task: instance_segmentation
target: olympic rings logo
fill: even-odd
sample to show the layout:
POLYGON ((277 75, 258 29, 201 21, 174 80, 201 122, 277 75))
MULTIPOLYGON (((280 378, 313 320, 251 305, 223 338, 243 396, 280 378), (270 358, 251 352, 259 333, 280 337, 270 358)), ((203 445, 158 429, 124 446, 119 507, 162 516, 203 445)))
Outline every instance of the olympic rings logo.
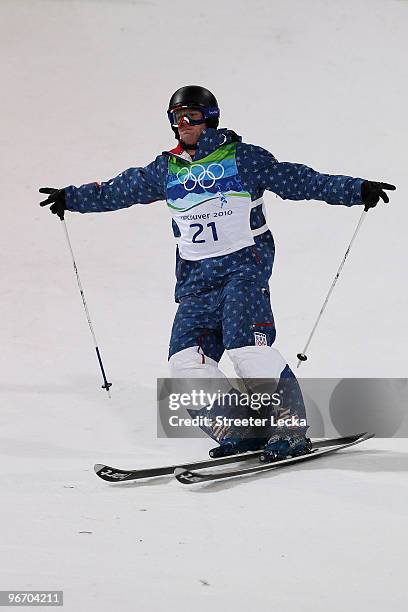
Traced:
POLYGON ((210 163, 207 168, 200 164, 193 164, 190 168, 184 167, 178 171, 177 176, 179 183, 183 185, 186 191, 192 191, 196 188, 197 184, 204 189, 208 189, 214 186, 217 180, 221 179, 224 175, 224 167, 218 163, 210 163), (194 174, 194 169, 198 170, 194 174))

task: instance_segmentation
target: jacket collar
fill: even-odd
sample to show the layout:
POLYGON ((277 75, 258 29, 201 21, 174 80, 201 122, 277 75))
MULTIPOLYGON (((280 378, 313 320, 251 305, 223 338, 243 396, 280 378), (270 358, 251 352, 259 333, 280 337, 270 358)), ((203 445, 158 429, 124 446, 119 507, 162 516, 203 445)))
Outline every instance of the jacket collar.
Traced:
MULTIPOLYGON (((196 153, 194 157, 194 161, 204 158, 222 145, 233 142, 239 142, 243 139, 234 132, 226 128, 221 129, 207 128, 202 133, 198 141, 196 153)), ((164 151, 163 154, 167 154, 182 155, 182 149, 179 142, 177 147, 169 151, 164 151)))

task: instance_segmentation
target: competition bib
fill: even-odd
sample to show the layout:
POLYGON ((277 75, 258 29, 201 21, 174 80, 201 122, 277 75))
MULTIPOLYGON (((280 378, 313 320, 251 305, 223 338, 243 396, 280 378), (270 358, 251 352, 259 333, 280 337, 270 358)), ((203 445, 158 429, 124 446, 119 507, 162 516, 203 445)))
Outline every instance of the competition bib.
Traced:
POLYGON ((189 260, 196 260, 225 255, 255 243, 250 225, 251 195, 243 190, 238 174, 235 155, 236 151, 236 143, 230 143, 222 146, 208 156, 197 161, 188 161, 174 155, 170 156, 168 166, 167 191, 167 203, 178 231, 178 244, 181 258, 189 260))

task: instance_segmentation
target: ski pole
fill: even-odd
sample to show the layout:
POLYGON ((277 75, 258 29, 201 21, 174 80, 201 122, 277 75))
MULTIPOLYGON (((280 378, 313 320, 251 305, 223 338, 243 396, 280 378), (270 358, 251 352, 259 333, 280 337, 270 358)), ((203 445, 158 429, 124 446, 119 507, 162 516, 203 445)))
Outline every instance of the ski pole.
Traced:
POLYGON ((330 296, 333 291, 345 262, 350 252, 352 245, 363 222, 366 216, 367 212, 366 210, 363 210, 354 233, 339 267, 333 281, 325 300, 314 325, 305 345, 303 352, 297 354, 298 362, 297 367, 298 369, 302 362, 307 360, 306 352, 317 327, 321 317, 328 303, 330 296))
POLYGON ((68 245, 71 255, 74 269, 80 293, 85 311, 89 327, 91 332, 98 361, 101 371, 104 383, 101 387, 107 391, 109 398, 111 398, 110 392, 109 388, 113 385, 109 381, 108 383, 101 357, 97 341, 93 328, 87 303, 85 297, 77 267, 73 251, 66 224, 65 220, 61 219, 64 228, 67 241, 68 245))

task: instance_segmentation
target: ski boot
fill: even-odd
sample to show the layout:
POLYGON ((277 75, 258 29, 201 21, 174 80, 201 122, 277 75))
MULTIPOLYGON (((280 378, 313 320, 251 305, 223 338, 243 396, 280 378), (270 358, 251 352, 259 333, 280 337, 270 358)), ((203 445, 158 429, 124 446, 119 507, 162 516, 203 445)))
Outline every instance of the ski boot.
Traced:
POLYGON ((215 458, 263 449, 267 441, 267 438, 248 438, 228 437, 224 437, 221 441, 219 446, 212 449, 208 452, 211 458, 215 458))
POLYGON ((294 457, 310 453, 312 449, 312 441, 304 435, 300 434, 285 435, 279 434, 274 434, 269 440, 265 446, 259 458, 260 461, 266 463, 282 460, 290 457, 294 457))

